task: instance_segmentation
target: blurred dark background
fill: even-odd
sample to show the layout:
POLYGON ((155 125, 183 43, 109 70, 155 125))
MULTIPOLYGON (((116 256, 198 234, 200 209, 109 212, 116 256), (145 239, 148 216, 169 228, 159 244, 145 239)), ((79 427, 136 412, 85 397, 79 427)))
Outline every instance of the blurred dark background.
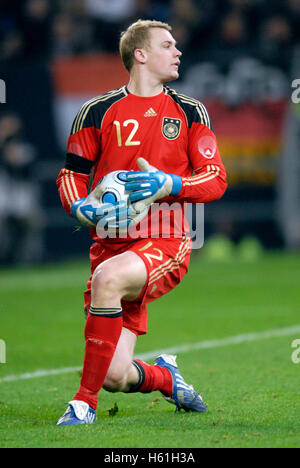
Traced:
POLYGON ((221 235, 236 245, 249 236, 256 239, 264 249, 298 249, 300 245, 300 165, 299 161, 300 119, 299 105, 291 101, 293 79, 300 78, 300 0, 271 1, 258 0, 71 0, 0 0, 0 77, 1 81, 0 126, 0 264, 7 265, 55 261, 87 254, 89 235, 86 229, 76 230, 76 224, 61 207, 55 183, 58 172, 64 165, 66 143, 72 121, 83 102, 89 98, 125 84, 127 77, 118 55, 119 34, 132 22, 140 18, 166 21, 172 25, 174 35, 183 54, 180 79, 170 85, 178 91, 201 100, 208 108, 219 144, 221 154, 228 173, 229 188, 222 201, 205 207, 205 240, 221 235))

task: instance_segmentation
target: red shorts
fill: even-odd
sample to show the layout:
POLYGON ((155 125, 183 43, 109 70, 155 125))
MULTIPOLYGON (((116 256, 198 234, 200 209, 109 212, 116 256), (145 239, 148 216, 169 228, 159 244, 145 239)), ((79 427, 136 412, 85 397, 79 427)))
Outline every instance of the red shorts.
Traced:
MULTIPOLYGON (((98 265, 104 261, 112 257, 127 251, 133 251, 143 260, 147 271, 147 280, 143 289, 139 297, 134 301, 122 301, 123 315, 123 326, 127 328, 137 335, 145 334, 147 331, 147 304, 170 291, 179 284, 188 270, 191 248, 191 239, 188 237, 165 239, 161 238, 141 239, 128 243, 115 243, 105 247, 98 243, 93 244, 90 250, 91 271, 92 275, 98 265)), ((87 289, 84 294, 84 306, 88 311, 91 303, 91 276, 87 284, 87 289)))

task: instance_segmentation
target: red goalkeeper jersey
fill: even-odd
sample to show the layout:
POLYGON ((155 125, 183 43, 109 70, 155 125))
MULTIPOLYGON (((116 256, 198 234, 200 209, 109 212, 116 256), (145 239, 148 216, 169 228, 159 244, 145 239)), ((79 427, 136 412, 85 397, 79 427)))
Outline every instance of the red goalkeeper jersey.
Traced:
MULTIPOLYGON (((220 157, 215 136, 212 130, 209 116, 204 105, 194 99, 178 93, 166 86, 158 96, 142 97, 131 94, 125 86, 121 88, 92 99, 83 105, 74 120, 68 141, 65 167, 61 170, 57 180, 60 197, 64 208, 70 215, 70 208, 75 201, 86 196, 92 175, 92 190, 104 175, 112 171, 119 170, 139 170, 137 159, 142 156, 152 165, 165 172, 182 176, 182 189, 176 197, 168 197, 165 201, 171 204, 175 202, 205 203, 217 200, 223 195, 227 187, 225 170, 220 157)), ((178 226, 171 226, 171 234, 180 231, 183 235, 185 231, 184 223, 178 226)), ((100 241, 94 228, 91 232, 93 239, 100 241)), ((161 224, 159 234, 163 234, 164 228, 161 224)))

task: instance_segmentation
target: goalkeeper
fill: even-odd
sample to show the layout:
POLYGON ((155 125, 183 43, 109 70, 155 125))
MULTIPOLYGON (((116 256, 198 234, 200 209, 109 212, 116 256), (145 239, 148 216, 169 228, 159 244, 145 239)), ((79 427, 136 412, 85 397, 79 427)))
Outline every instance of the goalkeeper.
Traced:
MULTIPOLYGON (((129 229, 128 236, 99 238, 95 225, 107 215, 106 206, 99 203, 99 198, 105 187, 101 181, 106 174, 116 170, 125 170, 126 187, 133 203, 130 222, 137 222, 154 202, 176 203, 180 208, 185 202, 206 203, 220 199, 227 187, 225 170, 221 160, 207 111, 199 101, 175 92, 163 84, 179 78, 180 53, 167 23, 139 20, 122 33, 120 43, 121 58, 130 76, 128 85, 92 99, 83 105, 74 120, 68 142, 66 162, 57 179, 57 183, 63 207, 70 214, 89 227, 94 242, 90 250, 91 274, 84 296, 84 304, 87 316, 85 328, 85 354, 80 385, 58 425, 86 424, 95 422, 99 390, 148 393, 157 390, 179 410, 205 412, 206 408, 201 397, 181 376, 174 356, 160 355, 152 366, 133 357, 138 336, 147 333, 147 304, 165 294, 178 285, 188 269, 192 240, 186 235, 185 215, 169 217, 171 224, 158 223, 150 234, 141 228, 139 238, 131 238, 129 229), (94 179, 88 196, 91 173, 94 179)), ((109 217, 108 229, 119 226, 117 206, 109 217)), ((151 209, 147 216, 150 225, 152 213, 151 209)))

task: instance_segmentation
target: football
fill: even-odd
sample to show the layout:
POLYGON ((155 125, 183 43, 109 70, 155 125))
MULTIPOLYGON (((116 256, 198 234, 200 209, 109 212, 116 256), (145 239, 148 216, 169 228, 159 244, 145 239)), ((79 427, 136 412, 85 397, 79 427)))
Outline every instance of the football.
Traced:
MULTIPOLYGON (((121 177, 128 171, 122 170, 118 170, 105 175, 101 183, 104 185, 105 189, 100 198, 100 203, 106 203, 115 204, 122 201, 125 202, 128 208, 131 204, 129 197, 129 193, 126 192, 125 187, 125 180, 121 177)), ((131 228, 131 232, 138 223, 147 215, 149 208, 145 207, 140 211, 131 206, 132 209, 128 211, 123 220, 122 226, 117 229, 115 226, 108 226, 100 222, 97 225, 97 233, 99 237, 107 237, 107 233, 111 238, 117 233, 129 233, 128 229, 131 228)))
POLYGON ((106 188, 101 197, 100 198, 100 203, 109 203, 113 204, 117 203, 121 201, 126 201, 127 204, 129 204, 129 196, 126 192, 125 187, 125 183, 124 178, 122 181, 122 175, 128 171, 121 170, 117 170, 119 171, 114 171, 104 176, 102 182, 106 188))

